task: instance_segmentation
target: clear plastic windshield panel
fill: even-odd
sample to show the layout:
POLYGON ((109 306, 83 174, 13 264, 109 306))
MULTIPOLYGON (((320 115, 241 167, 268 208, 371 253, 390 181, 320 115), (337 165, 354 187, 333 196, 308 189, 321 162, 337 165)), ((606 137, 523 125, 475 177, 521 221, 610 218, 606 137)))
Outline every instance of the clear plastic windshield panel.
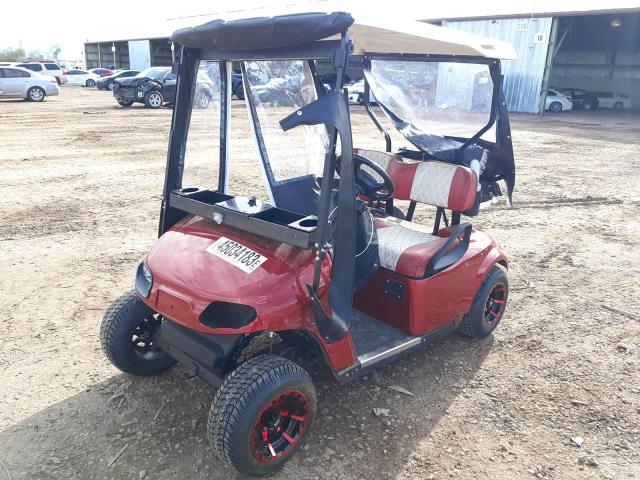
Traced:
POLYGON ((248 107, 262 161, 262 165, 271 194, 271 199, 278 207, 304 214, 316 214, 319 192, 316 181, 322 174, 325 156, 329 145, 329 137, 325 125, 301 126, 284 132, 278 122, 296 110, 314 101, 318 98, 311 70, 307 62, 300 60, 286 60, 284 61, 256 61, 244 62, 244 72, 248 90, 248 107))
POLYGON ((197 75, 197 86, 194 98, 194 108, 192 109, 187 141, 185 149, 184 171, 182 184, 186 187, 193 186, 205 187, 214 190, 218 190, 219 180, 220 117, 220 100, 221 96, 220 67, 220 62, 204 61, 200 63, 197 75))
MULTIPOLYGON (((373 59, 366 74, 373 95, 400 133, 419 149, 441 160, 454 161, 455 152, 464 142, 459 140, 471 138, 489 123, 493 94, 493 84, 488 65, 469 63, 384 60, 373 59)), ((480 137, 495 143, 495 130, 493 126, 480 137)))

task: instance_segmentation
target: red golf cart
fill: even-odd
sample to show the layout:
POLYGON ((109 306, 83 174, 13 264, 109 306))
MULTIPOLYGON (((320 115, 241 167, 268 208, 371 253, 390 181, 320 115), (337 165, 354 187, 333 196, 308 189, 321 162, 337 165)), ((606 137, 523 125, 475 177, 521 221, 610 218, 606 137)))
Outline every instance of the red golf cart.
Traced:
POLYGON ((310 375, 290 358, 274 353, 247 355, 248 346, 258 338, 296 348, 323 359, 338 380, 346 382, 397 359, 437 336, 456 330, 473 337, 486 337, 498 326, 509 297, 505 255, 493 238, 462 219, 478 214, 480 202, 500 193, 497 181, 505 181, 509 202, 516 177, 508 118, 500 83, 500 59, 513 58, 513 49, 505 44, 417 22, 380 23, 336 11, 228 21, 219 20, 175 32, 172 40, 181 46, 177 72, 177 97, 172 122, 158 240, 136 272, 135 290, 124 294, 106 312, 101 328, 101 343, 109 360, 123 372, 140 376, 160 374, 178 361, 218 389, 211 406, 207 432, 221 459, 243 474, 265 475, 280 467, 303 444, 316 415, 316 394, 310 375), (264 177, 267 199, 237 196, 228 185, 232 62, 241 64, 248 115, 257 146, 256 161, 264 177), (219 143, 217 188, 183 185, 183 173, 196 127, 213 124, 198 117, 218 108, 219 143), (361 55, 365 73, 365 109, 384 138, 384 151, 353 146, 349 105, 342 87, 350 58, 361 55), (197 75, 204 70, 219 89, 209 111, 192 109, 197 75), (336 82, 329 91, 318 78, 318 64, 334 69, 336 82), (423 225, 412 221, 418 203, 433 214, 433 224, 423 225), (404 148, 394 149, 384 123, 407 139, 404 148), (376 97, 376 111, 371 106, 371 93, 376 97))

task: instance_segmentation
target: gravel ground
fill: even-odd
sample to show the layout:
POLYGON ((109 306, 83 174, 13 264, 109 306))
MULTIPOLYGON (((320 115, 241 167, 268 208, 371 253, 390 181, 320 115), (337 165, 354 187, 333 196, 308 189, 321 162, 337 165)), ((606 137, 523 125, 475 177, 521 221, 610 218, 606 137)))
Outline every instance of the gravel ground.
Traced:
MULTIPOLYGON (((597 112, 591 115, 515 116, 512 123, 518 173, 513 209, 500 202, 472 221, 496 237, 510 258, 511 296, 504 320, 493 336, 481 342, 453 336, 351 384, 337 384, 325 370, 316 373, 320 413, 307 445, 274 479, 527 479, 640 479, 640 322, 601 308, 606 303, 640 314, 640 221, 640 123, 638 115, 597 112), (389 417, 372 415, 372 408, 390 408, 389 417), (397 384, 416 395, 409 397, 388 388, 397 384)), ((202 381, 188 378, 180 366, 157 378, 137 379, 121 374, 107 362, 100 349, 97 333, 103 312, 112 300, 132 286, 136 266, 153 244, 157 227, 171 109, 119 108, 108 92, 65 87, 61 96, 39 104, 16 101, 0 101, 0 315, 0 463, 0 479, 68 479, 227 479, 236 477, 218 462, 205 438, 205 421, 214 391, 202 381)), ((251 194, 263 192, 243 102, 234 101, 231 182, 234 193, 251 194)), ((359 106, 353 113, 355 146, 381 148, 383 144, 359 106)), ((203 178, 214 170, 202 149, 214 149, 200 138, 192 153, 197 159, 192 178, 203 178)), ((428 222, 430 212, 425 208, 417 218, 428 222)), ((198 113, 213 119, 213 110, 198 113)))

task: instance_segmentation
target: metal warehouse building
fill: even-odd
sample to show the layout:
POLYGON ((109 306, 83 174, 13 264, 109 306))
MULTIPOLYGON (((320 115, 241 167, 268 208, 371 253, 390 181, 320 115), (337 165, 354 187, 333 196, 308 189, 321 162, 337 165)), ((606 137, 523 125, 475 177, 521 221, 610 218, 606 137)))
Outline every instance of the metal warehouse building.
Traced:
MULTIPOLYGON (((463 31, 506 41, 514 45, 519 59, 503 62, 504 88, 509 110, 519 112, 538 113, 543 110, 548 87, 575 88, 629 95, 632 107, 640 109, 640 0, 593 0, 586 2, 575 0, 554 1, 538 0, 534 3, 497 1, 491 4, 465 8, 466 17, 460 17, 461 7, 453 2, 449 5, 433 5, 429 2, 422 2, 412 9, 412 15, 424 21, 463 31)), ((106 67, 142 69, 152 66, 170 65, 174 59, 174 48, 168 36, 174 27, 167 27, 167 31, 160 35, 138 38, 89 42, 85 44, 85 59, 87 68, 106 67)), ((356 59, 351 72, 352 77, 362 73, 357 71, 361 64, 356 59)), ((191 19, 190 23, 203 23, 213 16, 204 16, 200 19, 191 19)))

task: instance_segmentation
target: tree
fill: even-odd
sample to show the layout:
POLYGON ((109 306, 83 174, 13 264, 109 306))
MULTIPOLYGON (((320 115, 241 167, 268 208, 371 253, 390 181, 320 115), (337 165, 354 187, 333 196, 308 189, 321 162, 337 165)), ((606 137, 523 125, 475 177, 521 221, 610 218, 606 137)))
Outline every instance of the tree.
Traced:
POLYGON ((37 50, 31 50, 28 54, 26 60, 29 61, 43 61, 48 60, 47 56, 42 53, 41 51, 37 50))
POLYGON ((58 57, 62 49, 61 49, 60 45, 57 45, 57 44, 50 47, 49 52, 52 59, 57 60, 58 60, 58 57))
POLYGON ((26 60, 26 54, 24 48, 13 48, 9 47, 0 51, 0 61, 7 62, 22 62, 26 60))

